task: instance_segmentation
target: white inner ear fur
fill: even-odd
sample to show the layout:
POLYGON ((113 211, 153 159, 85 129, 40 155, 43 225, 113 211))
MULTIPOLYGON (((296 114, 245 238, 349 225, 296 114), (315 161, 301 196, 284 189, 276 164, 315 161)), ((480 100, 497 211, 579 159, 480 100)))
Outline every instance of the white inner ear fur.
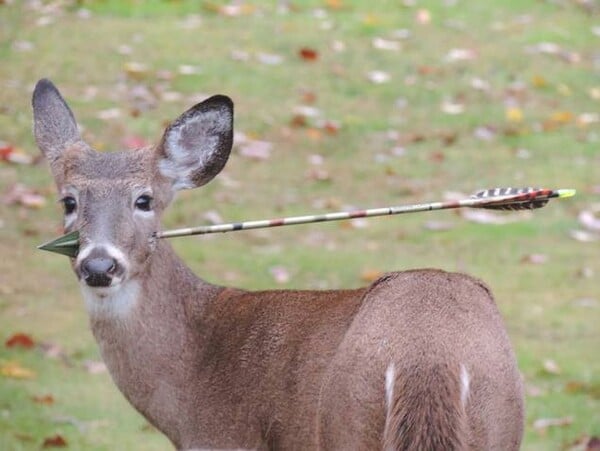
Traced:
POLYGON ((192 178, 192 174, 209 164, 211 160, 215 158, 219 149, 219 138, 221 134, 227 133, 231 125, 231 116, 224 108, 220 108, 200 113, 188 119, 179 126, 169 130, 165 140, 165 149, 168 156, 159 162, 159 169, 162 175, 173 180, 173 189, 177 190, 197 187, 192 178))

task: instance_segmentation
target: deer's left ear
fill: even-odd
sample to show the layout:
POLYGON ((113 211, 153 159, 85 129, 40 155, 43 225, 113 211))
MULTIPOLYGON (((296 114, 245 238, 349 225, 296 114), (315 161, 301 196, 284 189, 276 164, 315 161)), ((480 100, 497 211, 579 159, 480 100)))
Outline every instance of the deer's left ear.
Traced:
POLYGON ((175 190, 199 187, 207 183, 221 171, 227 162, 233 142, 233 103, 229 97, 216 95, 196 105, 184 113, 166 129, 161 143, 157 149, 158 155, 158 168, 162 175, 171 180, 175 190))

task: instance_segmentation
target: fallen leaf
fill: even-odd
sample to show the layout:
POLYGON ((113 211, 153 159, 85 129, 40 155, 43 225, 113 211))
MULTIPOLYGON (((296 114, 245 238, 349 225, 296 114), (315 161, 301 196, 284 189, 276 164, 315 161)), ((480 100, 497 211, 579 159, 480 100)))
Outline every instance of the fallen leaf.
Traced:
POLYGON ((592 242, 596 241, 600 238, 598 235, 588 231, 576 229, 574 229, 569 231, 569 236, 577 241, 582 242, 592 242))
POLYGON ((305 177, 310 180, 317 181, 327 181, 331 180, 331 175, 328 170, 321 167, 312 167, 305 173, 305 177))
POLYGON ((496 138, 497 134, 497 130, 491 126, 478 126, 473 132, 474 137, 480 140, 485 141, 491 141, 496 138))
POLYGON ((546 373, 553 375, 558 375, 562 373, 561 369, 555 361, 551 359, 545 359, 543 362, 543 368, 546 373))
POLYGON ((122 141, 122 143, 126 149, 133 150, 139 149, 144 147, 148 145, 148 141, 144 138, 140 136, 136 135, 130 135, 125 137, 122 141))
POLYGON ((29 52, 33 50, 34 50, 34 46, 32 42, 24 40, 16 40, 12 43, 11 48, 12 50, 18 52, 29 52))
POLYGON ((446 231, 451 229, 455 227, 455 223, 448 221, 434 220, 430 220, 423 223, 423 228, 430 231, 446 231))
POLYGON ((556 418, 544 418, 536 419, 533 424, 533 428, 539 432, 544 432, 547 428, 552 427, 561 427, 571 425, 573 422, 573 418, 569 416, 568 417, 556 418))
POLYGON ((426 9, 422 8, 416 11, 415 20, 419 25, 426 25, 430 23, 432 18, 430 11, 426 9))
POLYGON ((36 209, 43 207, 46 203, 45 197, 37 192, 37 191, 22 184, 18 183, 13 185, 3 197, 3 202, 8 205, 21 205, 26 207, 36 209))
POLYGON ((226 5, 218 5, 217 10, 221 15, 229 17, 234 17, 247 16, 253 14, 256 10, 256 6, 247 3, 241 2, 236 2, 226 5))
POLYGON ((592 436, 584 435, 576 440, 572 443, 566 449, 566 451, 600 451, 600 438, 596 436, 592 436))
POLYGON ((280 284, 284 284, 290 281, 290 274, 288 270, 283 266, 275 266, 270 268, 269 267, 269 272, 274 279, 276 283, 280 284))
POLYGON ((32 401, 38 404, 46 405, 50 405, 54 404, 55 400, 53 396, 49 394, 45 394, 47 395, 35 395, 31 397, 32 401))
POLYGON ((456 115, 464 113, 465 109, 464 103, 455 101, 451 99, 446 99, 440 106, 441 111, 447 114, 452 115, 456 115))
POLYGON ((539 397, 545 395, 545 391, 541 388, 538 386, 530 384, 526 384, 525 389, 526 395, 529 397, 539 397))
POLYGON ((506 108, 505 115, 507 121, 515 123, 520 122, 522 121, 524 116, 522 111, 520 108, 516 107, 512 107, 507 109, 506 108))
POLYGON ((61 435, 57 434, 56 435, 49 437, 45 438, 42 445, 43 448, 62 447, 66 447, 68 446, 67 442, 61 435))
POLYGON ((271 142, 256 140, 249 140, 243 144, 239 148, 239 154, 244 157, 255 160, 266 160, 270 158, 273 145, 271 142))
POLYGON ((577 125, 582 128, 586 127, 590 125, 600 123, 600 114, 596 113, 581 113, 577 118, 577 125))
POLYGON ((533 87, 536 88, 540 89, 546 87, 548 83, 547 84, 547 80, 541 75, 537 74, 532 77, 532 81, 531 82, 533 87))
POLYGON ((319 129, 312 127, 306 129, 306 134, 311 140, 316 141, 320 140, 322 137, 322 133, 319 129))
POLYGON ((298 56, 305 61, 313 62, 317 60, 318 60, 319 56, 318 52, 314 49, 306 47, 302 47, 298 52, 298 56))
POLYGON ((573 304, 574 305, 578 307, 591 308, 596 308, 600 305, 600 301, 594 298, 581 298, 574 301, 573 304))
POLYGON ((35 344, 34 340, 32 339, 30 335, 23 333, 17 333, 6 339, 5 346, 9 348, 13 348, 18 347, 22 348, 29 349, 33 348, 35 344))
POLYGON ((18 362, 14 361, 8 361, 0 363, 0 375, 8 378, 19 379, 32 379, 35 377, 35 373, 31 370, 27 368, 21 366, 18 362))
POLYGON ((444 61, 448 63, 471 61, 477 58, 477 52, 472 49, 458 48, 454 48, 449 51, 444 58, 444 61))
POLYGON ((260 63, 267 65, 278 65, 282 63, 283 61, 283 57, 279 55, 275 54, 265 53, 262 52, 257 54, 257 58, 260 63))
POLYGON ((580 212, 578 216, 578 220, 583 227, 591 231, 600 232, 600 204, 594 204, 587 209, 580 212))
POLYGON ((0 161, 4 161, 15 164, 20 164, 27 165, 32 164, 34 160, 31 156, 26 153, 21 149, 8 144, 4 142, 0 141, 0 161))
POLYGON ((379 270, 373 269, 367 269, 363 271, 362 272, 360 276, 361 280, 365 282, 372 283, 382 277, 385 273, 379 270))
POLYGON ((120 118, 122 115, 122 111, 118 108, 111 108, 109 109, 101 110, 96 113, 96 117, 101 120, 105 121, 120 118))
POLYGON ((491 85, 489 81, 479 78, 475 77, 470 80, 470 85, 473 89, 478 91, 487 92, 491 90, 491 85))
POLYGON ((397 41, 385 39, 383 38, 377 37, 372 40, 372 45, 375 49, 391 51, 399 51, 401 48, 401 43, 397 41))
POLYGON ((106 373, 107 371, 106 365, 102 361, 98 361, 88 360, 84 362, 83 361, 83 366, 86 371, 91 374, 99 374, 106 373))
POLYGON ((460 216, 472 222, 483 224, 489 224, 502 225, 524 219, 530 217, 530 212, 500 213, 482 209, 461 209, 459 212, 460 216))
POLYGON ((133 62, 128 62, 123 65, 123 69, 128 78, 138 81, 142 80, 148 76, 148 67, 144 64, 139 62, 131 61, 133 62))
POLYGON ((548 256, 544 254, 534 253, 532 254, 524 255, 520 260, 521 263, 526 263, 538 265, 547 263, 548 259, 548 256))
POLYGON ((327 134, 332 135, 337 135, 341 127, 341 124, 337 121, 325 119, 325 120, 318 121, 317 126, 324 130, 327 134))
POLYGON ((178 66, 178 73, 182 75, 196 75, 201 73, 202 69, 198 66, 184 64, 178 66))
POLYGON ((375 70, 367 73, 367 79, 373 83, 376 84, 381 84, 389 82, 391 79, 391 75, 387 72, 379 70, 375 70))
POLYGON ((342 0, 325 0, 325 4, 327 7, 328 8, 334 10, 338 10, 342 9, 344 5, 342 0))

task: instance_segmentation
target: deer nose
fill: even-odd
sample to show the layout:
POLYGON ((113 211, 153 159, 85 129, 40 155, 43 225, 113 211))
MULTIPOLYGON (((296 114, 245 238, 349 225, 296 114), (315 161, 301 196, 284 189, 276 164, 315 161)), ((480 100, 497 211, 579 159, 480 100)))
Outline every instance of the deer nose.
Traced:
POLYGON ((116 260, 112 258, 102 257, 97 257, 93 258, 89 258, 83 261, 81 267, 83 277, 88 286, 97 287, 106 287, 110 285, 112 278, 117 266, 116 260))

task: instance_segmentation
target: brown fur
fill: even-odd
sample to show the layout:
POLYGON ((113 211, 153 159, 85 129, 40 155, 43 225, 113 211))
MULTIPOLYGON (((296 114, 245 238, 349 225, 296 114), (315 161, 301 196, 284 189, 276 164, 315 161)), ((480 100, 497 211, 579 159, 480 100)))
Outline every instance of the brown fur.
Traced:
MULTIPOLYGON (((108 154, 95 153, 75 135, 70 111, 54 87, 44 80, 34 92, 35 131, 39 146, 48 157, 59 189, 77 191, 78 209, 71 227, 80 231, 83 245, 93 245, 99 236, 119 247, 128 258, 125 282, 139 286, 131 309, 119 315, 103 314, 101 310, 90 309, 91 328, 116 385, 134 407, 169 438, 178 449, 214 449, 439 450, 518 450, 523 426, 523 393, 515 359, 499 314, 488 288, 469 276, 435 270, 420 270, 389 274, 365 289, 326 291, 248 291, 211 285, 193 275, 166 242, 147 239, 159 226, 160 215, 172 197, 172 186, 202 185, 216 175, 227 159, 231 143, 226 125, 231 107, 222 97, 188 111, 168 129, 159 148, 108 154), (139 187, 152 192, 155 215, 138 215, 131 204, 139 187), (467 368, 471 386, 464 404, 461 398, 461 367, 467 368), (391 404, 387 405, 386 371, 394 364, 391 404), (203 127, 195 125, 208 111, 214 121, 203 127), (194 152, 209 161, 199 168, 194 152)), ((92 297, 91 302, 110 309, 117 298, 92 297)), ((81 280, 80 261, 75 260, 74 270, 81 280)))

